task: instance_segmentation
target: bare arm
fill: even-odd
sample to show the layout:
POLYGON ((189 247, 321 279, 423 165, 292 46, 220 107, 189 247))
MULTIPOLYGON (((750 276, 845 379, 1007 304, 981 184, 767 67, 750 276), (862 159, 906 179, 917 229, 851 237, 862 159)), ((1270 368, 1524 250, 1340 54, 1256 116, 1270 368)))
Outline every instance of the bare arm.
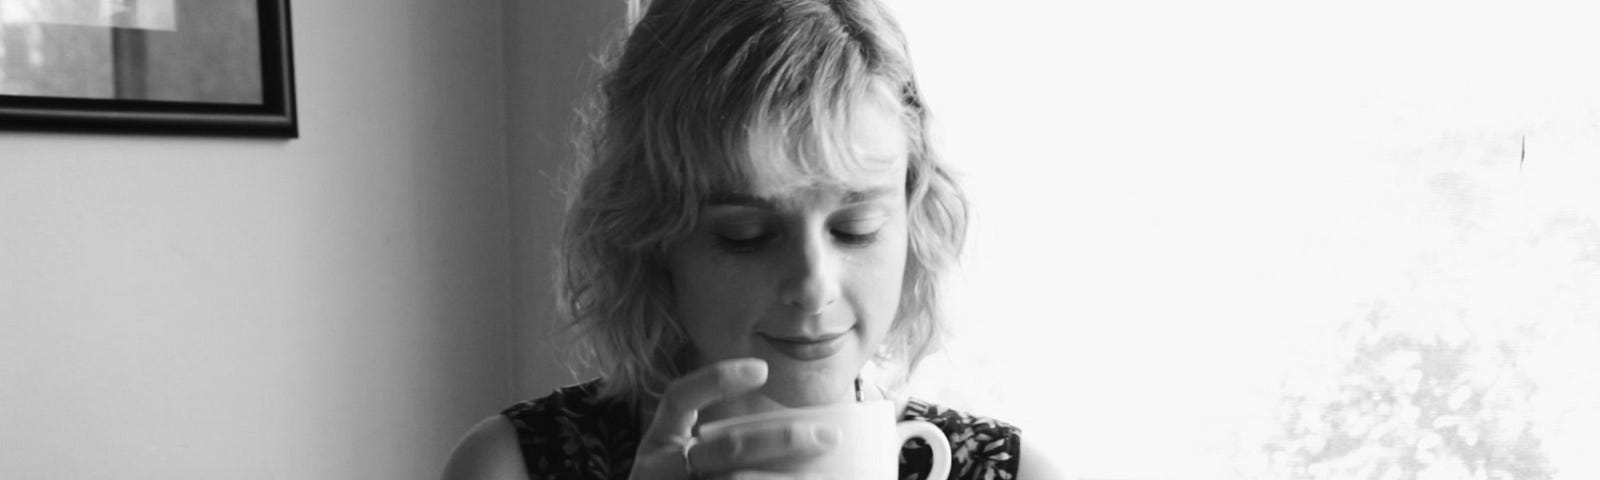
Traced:
POLYGON ((1046 447, 1036 441, 1037 436, 1023 440, 1020 452, 1017 479, 1022 480, 1063 480, 1067 478, 1066 474, 1059 466, 1054 463, 1054 459, 1050 457, 1046 447))
POLYGON ((495 415, 480 422, 469 430, 453 451, 442 476, 442 480, 529 480, 513 426, 503 416, 495 415))

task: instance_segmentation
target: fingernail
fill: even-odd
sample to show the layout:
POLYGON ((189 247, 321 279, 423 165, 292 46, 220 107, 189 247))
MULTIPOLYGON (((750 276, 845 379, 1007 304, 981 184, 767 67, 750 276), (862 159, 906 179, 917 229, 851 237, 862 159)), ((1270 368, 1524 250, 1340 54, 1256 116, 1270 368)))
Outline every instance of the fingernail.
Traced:
POLYGON ((761 379, 765 378, 768 372, 768 365, 763 360, 751 360, 742 363, 738 369, 741 375, 746 378, 755 379, 761 379))
POLYGON ((826 447, 831 447, 837 444, 840 435, 838 431, 830 427, 817 427, 814 431, 815 440, 820 445, 826 447))

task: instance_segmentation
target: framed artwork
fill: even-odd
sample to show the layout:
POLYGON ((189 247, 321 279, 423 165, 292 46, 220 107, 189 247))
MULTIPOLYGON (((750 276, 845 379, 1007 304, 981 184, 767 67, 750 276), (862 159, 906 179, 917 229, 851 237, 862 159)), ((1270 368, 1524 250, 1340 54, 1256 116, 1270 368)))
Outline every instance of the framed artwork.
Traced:
POLYGON ((112 131, 118 132, 298 137, 288 0, 0 0, 0 130, 112 131))

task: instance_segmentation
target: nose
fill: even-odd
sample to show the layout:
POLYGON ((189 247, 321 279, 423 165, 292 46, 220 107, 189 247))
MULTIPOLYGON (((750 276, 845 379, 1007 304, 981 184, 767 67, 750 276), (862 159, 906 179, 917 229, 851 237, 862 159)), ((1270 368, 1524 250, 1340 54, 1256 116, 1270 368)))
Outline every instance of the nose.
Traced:
POLYGON ((840 266, 839 252, 835 251, 822 234, 812 233, 795 239, 785 253, 781 268, 783 272, 780 288, 780 298, 786 306, 794 308, 807 315, 821 314, 837 301, 840 295, 840 266))

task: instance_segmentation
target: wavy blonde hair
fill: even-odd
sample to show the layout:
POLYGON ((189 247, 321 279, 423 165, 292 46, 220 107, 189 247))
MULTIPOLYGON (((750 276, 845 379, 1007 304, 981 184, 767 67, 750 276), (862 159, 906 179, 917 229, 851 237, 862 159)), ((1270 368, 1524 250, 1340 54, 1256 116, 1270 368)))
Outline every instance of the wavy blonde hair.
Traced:
POLYGON ((671 283, 665 265, 666 249, 695 229, 699 210, 708 193, 739 183, 772 161, 825 175, 845 167, 845 149, 840 149, 849 105, 887 89, 900 108, 910 147, 907 178, 909 249, 898 311, 876 361, 895 366, 902 380, 936 347, 943 331, 938 299, 940 273, 955 260, 963 244, 967 221, 966 202, 950 172, 939 161, 928 140, 928 114, 917 88, 903 33, 882 5, 874 0, 656 0, 632 25, 620 51, 608 56, 605 75, 585 117, 585 127, 567 195, 568 201, 557 263, 558 304, 580 360, 604 375, 603 395, 633 398, 658 396, 666 384, 683 373, 688 337, 673 315, 671 283), (748 149, 751 130, 776 127, 787 144, 785 156, 753 158, 748 149))

